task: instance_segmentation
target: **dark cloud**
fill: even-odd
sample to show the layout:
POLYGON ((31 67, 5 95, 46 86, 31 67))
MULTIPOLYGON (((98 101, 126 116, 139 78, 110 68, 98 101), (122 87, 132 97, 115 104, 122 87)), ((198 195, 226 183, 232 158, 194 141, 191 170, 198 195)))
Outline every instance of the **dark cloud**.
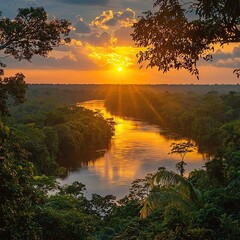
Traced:
POLYGON ((123 1, 118 1, 118 4, 123 8, 129 8, 134 9, 135 13, 136 11, 137 16, 141 14, 141 13, 146 11, 148 10, 152 10, 153 8, 153 1, 143 0, 125 0, 123 1))
POLYGON ((213 59, 213 61, 211 62, 207 62, 202 60, 200 63, 200 65, 212 65, 218 67, 235 68, 239 68, 240 64, 240 48, 238 47, 234 47, 232 52, 224 52, 221 50, 220 49, 218 50, 213 54, 212 53, 213 59))
POLYGON ((97 33, 93 33, 87 36, 83 36, 79 39, 84 43, 86 43, 96 46, 109 46, 112 37, 111 34, 108 33, 104 31, 104 32, 100 33, 102 34, 97 33))
POLYGON ((119 20, 132 19, 135 17, 135 12, 129 8, 128 8, 123 12, 121 12, 123 13, 119 15, 118 18, 119 20))
POLYGON ((117 19, 113 18, 104 23, 107 25, 110 26, 116 26, 118 22, 117 19))
POLYGON ((235 47, 232 53, 225 53, 221 51, 220 50, 216 52, 213 56, 214 65, 218 67, 224 67, 235 68, 239 68, 240 64, 240 49, 239 47, 235 47))
POLYGON ((133 31, 133 29, 128 27, 123 27, 119 29, 114 32, 114 36, 117 40, 117 44, 119 45, 128 46, 133 46, 134 44, 133 40, 132 39, 131 34, 133 31))
POLYGON ((78 55, 74 55, 74 59, 71 55, 66 55, 60 58, 51 57, 43 58, 38 56, 34 56, 31 62, 25 61, 25 60, 18 62, 14 59, 8 59, 7 64, 7 68, 9 69, 13 69, 17 67, 19 69, 23 69, 23 73, 25 68, 26 69, 62 69, 83 70, 91 70, 96 68, 96 65, 84 54, 78 53, 78 55))
POLYGON ((91 30, 88 24, 86 23, 80 18, 77 23, 76 23, 74 27, 75 27, 75 31, 78 33, 88 34, 91 33, 91 30))
POLYGON ((111 0, 56 0, 57 2, 61 2, 67 4, 82 5, 102 6, 106 6, 110 1, 111 0))

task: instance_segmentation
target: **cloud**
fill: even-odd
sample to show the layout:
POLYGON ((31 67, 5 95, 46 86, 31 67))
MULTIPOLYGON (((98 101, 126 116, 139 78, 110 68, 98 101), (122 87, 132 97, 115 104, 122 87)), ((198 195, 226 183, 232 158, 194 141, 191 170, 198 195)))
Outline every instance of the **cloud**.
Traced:
MULTIPOLYGON (((118 11, 108 10, 104 11, 100 14, 92 16, 93 13, 100 8, 96 5, 103 5, 108 3, 110 1, 104 0, 105 1, 98 0, 81 1, 73 0, 68 1, 60 0, 54 0, 54 6, 59 6, 62 14, 64 14, 63 5, 58 3, 73 4, 68 6, 70 10, 66 14, 73 14, 79 18, 73 20, 72 31, 70 32, 71 42, 60 47, 55 51, 51 52, 47 58, 43 58, 35 55, 30 63, 24 61, 16 62, 18 61, 8 59, 7 62, 9 68, 14 68, 17 66, 21 69, 62 69, 85 70, 94 70, 100 67, 104 69, 117 66, 132 68, 135 64, 136 60, 135 56, 139 49, 133 47, 132 41, 130 36, 131 30, 130 25, 131 27, 135 20, 135 12, 129 8, 127 8, 123 11, 118 11), (89 9, 94 9, 94 11, 88 16, 89 9), (82 7, 79 5, 91 5, 88 7, 82 7), (77 14, 81 13, 81 17, 77 14), (84 9, 82 13, 81 9, 84 9)), ((34 0, 19 0, 26 2, 34 2, 34 0)), ((49 14, 55 15, 50 10, 49 14)))
POLYGON ((105 6, 111 1, 109 0, 56 0, 57 2, 61 2, 67 4, 82 5, 92 5, 101 6, 105 6))
POLYGON ((84 22, 82 18, 79 18, 77 22, 74 27, 75 27, 75 31, 78 33, 88 34, 91 33, 91 30, 89 26, 86 22, 84 22))
POLYGON ((103 12, 100 16, 98 16, 91 22, 91 26, 107 29, 110 27, 118 26, 120 27, 124 26, 125 27, 130 27, 136 21, 135 18, 135 13, 132 9, 128 8, 125 11, 121 12, 113 12, 112 10, 104 11, 103 12))
POLYGON ((105 32, 100 33, 96 33, 96 32, 89 35, 85 35, 80 38, 80 40, 84 43, 85 43, 96 46, 108 46, 112 44, 112 35, 107 32, 103 31, 105 32))
POLYGON ((141 14, 143 12, 148 10, 152 10, 153 8, 153 1, 141 0, 126 0, 122 1, 116 1, 115 4, 118 4, 119 7, 124 8, 129 8, 134 9, 134 10, 137 14, 137 16, 141 14))
POLYGON ((37 0, 24 0, 24 2, 30 6, 37 6, 37 0))
POLYGON ((136 58, 136 53, 140 50, 139 48, 129 47, 100 47, 90 46, 91 45, 87 46, 89 52, 88 56, 92 59, 93 62, 101 67, 107 67, 105 68, 112 67, 117 67, 122 66, 120 67, 128 68, 133 67, 136 63, 137 59, 136 58))
POLYGON ((114 36, 116 39, 117 45, 126 46, 133 46, 134 44, 133 40, 132 39, 131 34, 133 31, 133 29, 131 28, 126 27, 122 27, 118 29, 114 32, 114 36))
MULTIPOLYGON (((78 47, 82 47, 83 45, 83 44, 80 40, 72 39, 71 38, 71 42, 67 45, 65 45, 67 49, 68 46, 78 47)), ((64 49, 63 50, 64 52, 64 49)))
POLYGON ((16 67, 16 65, 18 69, 62 69, 85 70, 93 70, 97 68, 96 64, 94 64, 92 60, 88 57, 88 53, 85 48, 80 47, 76 47, 76 45, 63 45, 65 46, 60 47, 56 50, 51 52, 48 57, 43 58, 45 57, 35 56, 33 57, 30 62, 24 60, 20 61, 18 61, 11 57, 7 58, 5 62, 7 64, 7 68, 11 69, 16 67))
POLYGON ((99 16, 98 16, 94 19, 95 20, 91 22, 91 25, 95 27, 99 27, 101 28, 108 29, 108 27, 104 24, 108 21, 113 18, 113 11, 111 10, 107 10, 109 11, 103 11, 103 13, 99 16))
POLYGON ((237 68, 239 68, 240 64, 240 50, 239 45, 238 47, 234 47, 232 50, 232 52, 223 52, 223 50, 217 50, 216 53, 213 54, 213 65, 219 67, 237 68))

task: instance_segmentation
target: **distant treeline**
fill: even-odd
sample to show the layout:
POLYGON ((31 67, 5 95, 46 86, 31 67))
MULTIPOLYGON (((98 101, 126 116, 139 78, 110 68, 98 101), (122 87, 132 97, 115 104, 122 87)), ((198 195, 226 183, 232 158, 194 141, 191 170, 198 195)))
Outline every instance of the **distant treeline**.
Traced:
POLYGON ((70 104, 76 104, 77 102, 81 102, 93 99, 104 99, 106 95, 107 89, 108 88, 102 88, 102 86, 100 85, 65 85, 53 84, 55 85, 49 84, 30 84, 28 87, 27 95, 27 99, 46 99, 51 100, 56 103, 69 105, 70 104))
POLYGON ((108 84, 104 85, 87 84, 81 85, 83 84, 30 84, 28 88, 28 92, 27 97, 30 98, 42 97, 45 98, 50 98, 62 103, 68 103, 73 104, 80 101, 84 101, 92 99, 105 99, 108 93, 121 86, 122 90, 127 89, 130 87, 136 87, 141 90, 146 90, 150 89, 153 91, 161 92, 182 93, 201 93, 205 94, 212 90, 216 91, 221 94, 225 93, 234 92, 240 92, 240 84, 234 85, 220 85, 216 84, 212 85, 181 85, 183 84, 175 85, 162 84, 152 85, 112 85, 108 84))

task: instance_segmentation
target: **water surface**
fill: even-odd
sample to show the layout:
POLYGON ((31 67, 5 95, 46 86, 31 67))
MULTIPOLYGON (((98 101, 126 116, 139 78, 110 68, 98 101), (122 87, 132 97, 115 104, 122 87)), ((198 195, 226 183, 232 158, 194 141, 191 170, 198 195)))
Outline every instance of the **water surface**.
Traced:
MULTIPOLYGON (((132 181, 137 178, 144 178, 147 173, 154 172, 161 166, 165 167, 169 170, 175 170, 175 164, 180 161, 180 156, 176 155, 169 155, 170 149, 170 144, 173 142, 179 142, 187 139, 176 139, 176 135, 170 133, 156 125, 150 125, 142 121, 115 116, 109 113, 104 106, 104 101, 100 100, 95 100, 78 104, 88 109, 93 110, 100 109, 105 118, 113 117, 116 123, 115 130, 115 135, 111 141, 111 145, 104 155, 92 161, 89 161, 87 165, 79 167, 77 171, 70 172, 67 178, 58 181, 62 184, 70 184, 75 181, 79 181, 86 185, 87 191, 87 196, 90 197, 92 193, 97 193, 101 195, 105 195, 110 194, 114 195, 118 198, 124 197, 128 192, 129 187, 132 181)), ((196 152, 186 154, 185 161, 187 163, 186 170, 187 173, 196 168, 201 168, 204 164, 204 159, 202 155, 196 152)))

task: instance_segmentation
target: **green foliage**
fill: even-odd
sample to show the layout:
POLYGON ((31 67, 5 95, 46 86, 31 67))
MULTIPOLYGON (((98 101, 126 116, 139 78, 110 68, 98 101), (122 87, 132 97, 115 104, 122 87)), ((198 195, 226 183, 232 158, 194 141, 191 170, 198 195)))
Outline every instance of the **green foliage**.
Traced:
MULTIPOLYGON (((13 56, 15 59, 20 60, 25 59, 29 61, 34 55, 38 55, 46 57, 53 48, 59 46, 62 40, 69 43, 70 39, 68 38, 70 22, 66 20, 62 19, 61 20, 55 19, 51 21, 48 21, 47 14, 43 8, 29 8, 23 8, 18 10, 18 14, 13 20, 6 17, 0 17, 0 52, 6 56, 13 56)), ((24 102, 27 86, 24 80, 25 76, 21 73, 17 73, 15 76, 9 77, 3 77, 6 64, 4 64, 1 59, 0 64, 0 114, 5 116, 8 112, 7 102, 10 96, 13 98, 15 104, 24 102)))
POLYGON ((70 195, 78 198, 79 197, 83 197, 83 193, 86 189, 84 184, 80 183, 75 181, 76 182, 74 182, 70 185, 66 185, 61 188, 60 189, 60 194, 63 195, 70 195))
POLYGON ((68 108, 62 109, 62 114, 64 113, 66 119, 64 123, 58 124, 54 126, 54 127, 57 132, 59 143, 59 157, 62 159, 66 159, 73 163, 74 166, 76 156, 81 157, 81 153, 88 153, 88 158, 91 159, 92 158, 91 153, 94 154, 97 149, 101 149, 107 147, 113 134, 111 125, 105 120, 100 116, 95 116, 94 112, 78 107, 80 108, 71 107, 73 108, 68 108))
MULTIPOLYGON (((13 77, 6 78, 8 77, 1 77, 1 73, 0 75, 0 116, 3 115, 8 114, 8 108, 7 104, 9 97, 12 97, 13 101, 14 99, 14 104, 17 104, 22 103, 25 101, 25 97, 27 86, 25 82, 24 81, 25 76, 21 73, 18 73, 13 77)), ((1 67, 1 63, 0 61, 0 65, 1 67)))
POLYGON ((221 211, 219 209, 212 207, 214 208, 211 208, 207 207, 209 208, 204 208, 199 211, 198 211, 197 215, 194 220, 194 223, 200 227, 207 229, 219 229, 220 227, 221 222, 220 219, 221 215, 221 211))
POLYGON ((99 224, 99 219, 94 215, 90 215, 82 211, 82 207, 81 205, 82 201, 71 196, 67 195, 52 196, 45 205, 39 210, 37 218, 38 222, 42 229, 43 239, 48 239, 57 240, 61 239, 64 240, 68 239, 79 240, 77 239, 86 240, 91 236, 93 236, 99 224))
POLYGON ((193 122, 192 125, 193 127, 192 134, 199 144, 203 145, 205 144, 206 145, 210 144, 212 146, 218 146, 221 140, 220 123, 220 122, 211 117, 203 115, 203 117, 196 118, 193 122))
POLYGON ((223 143, 227 149, 228 152, 233 152, 231 151, 239 150, 239 146, 240 130, 240 122, 238 119, 237 121, 231 122, 227 124, 222 126, 222 128, 224 135, 224 141, 223 143))
MULTIPOLYGON (((18 125, 16 131, 23 141, 23 147, 30 153, 29 158, 30 161, 34 163, 34 167, 35 166, 39 173, 44 173, 48 175, 55 174, 56 176, 56 173, 58 166, 57 164, 51 156, 49 151, 49 147, 53 145, 55 143, 53 141, 50 146, 48 146, 46 141, 47 137, 42 130, 36 127, 35 124, 31 123, 32 124, 24 124, 26 125, 20 124, 18 125)), ((51 150, 54 151, 54 148, 51 150)))
POLYGON ((168 205, 164 210, 164 224, 169 230, 173 230, 174 231, 178 228, 186 228, 187 224, 188 226, 188 221, 189 221, 188 217, 182 210, 177 207, 173 205, 168 205))
POLYGON ((68 36, 70 29, 70 22, 66 20, 61 20, 55 19, 51 21, 47 21, 47 14, 43 8, 30 8, 23 8, 18 10, 18 13, 14 20, 12 20, 6 17, 0 19, 1 36, 0 41, 1 41, 0 50, 4 50, 4 54, 11 55, 16 59, 20 60, 23 59, 30 60, 34 54, 35 55, 47 56, 48 52, 52 50, 60 44, 61 40, 61 36, 63 35, 65 41, 68 42, 69 40, 68 36))
POLYGON ((185 172, 185 167, 187 164, 183 161, 181 161, 176 164, 176 170, 181 174, 179 175, 183 176, 185 172))
POLYGON ((91 204, 91 212, 98 215, 99 217, 106 218, 111 214, 115 205, 115 203, 116 197, 112 195, 108 195, 104 197, 103 197, 98 194, 94 194, 92 195, 91 204))
MULTIPOLYGON (((170 130, 192 139, 197 143, 199 152, 207 153, 206 152, 212 155, 216 153, 216 149, 222 144, 224 138, 223 134, 227 135, 224 131, 225 127, 227 132, 233 131, 231 121, 236 121, 240 116, 240 111, 239 107, 240 99, 240 93, 219 94, 213 90, 209 91, 207 94, 181 93, 175 93, 163 92, 153 87, 150 88, 137 86, 134 87, 122 86, 113 88, 106 100, 105 104, 108 110, 109 110, 115 114, 119 114, 123 116, 134 117, 138 119, 142 119, 147 122, 157 124, 164 128, 169 128, 170 130), (128 104, 128 102, 135 102, 135 104, 128 104)), ((238 138, 236 133, 236 145, 238 138)), ((225 140, 232 142, 232 139, 225 140)), ((232 132, 229 136, 233 136, 232 132)), ((237 129, 237 123, 235 127, 237 129)))
POLYGON ((205 190, 209 188, 209 181, 210 181, 209 179, 206 171, 202 169, 194 169, 191 173, 190 171, 188 178, 191 183, 197 188, 200 189, 205 190))
POLYGON ((96 114, 89 110, 79 107, 64 107, 59 104, 55 103, 48 99, 38 99, 29 100, 24 104, 12 110, 12 118, 5 119, 10 122, 8 123, 14 128, 16 133, 22 138, 24 148, 30 153, 29 160, 34 163, 34 165, 39 174, 67 176, 67 168, 72 167, 78 167, 83 159, 88 160, 96 157, 96 150, 104 148, 107 148, 114 130, 112 123, 105 119, 101 116, 96 114), (39 107, 39 102, 42 105, 39 107))
POLYGON ((224 185, 225 180, 224 171, 223 163, 222 159, 216 158, 213 159, 205 164, 207 171, 208 176, 210 180, 213 185, 218 185, 216 186, 224 185))
POLYGON ((141 211, 141 217, 144 218, 148 217, 154 211, 159 208, 163 208, 169 205, 169 204, 181 207, 181 208, 189 211, 193 211, 199 208, 203 205, 202 196, 201 192, 197 189, 187 180, 183 177, 173 172, 168 171, 164 168, 160 168, 156 174, 152 178, 152 188, 149 194, 145 200, 144 205, 141 211))
MULTIPOLYGON (((92 239, 103 240, 136 239, 140 240, 153 239, 177 239, 190 240, 194 239, 211 240, 240 239, 240 178, 239 119, 240 113, 238 105, 239 93, 219 95, 211 91, 208 95, 177 94, 163 93, 158 95, 155 91, 138 91, 133 92, 138 107, 134 108, 130 112, 127 104, 122 104, 122 114, 133 116, 140 116, 146 120, 150 119, 159 123, 166 124, 173 129, 180 128, 178 132, 191 135, 196 133, 198 127, 199 141, 214 141, 213 136, 220 136, 218 143, 218 151, 214 150, 215 156, 210 158, 206 163, 206 169, 195 170, 185 177, 169 171, 163 168, 159 168, 157 174, 149 174, 143 179, 137 179, 132 183, 129 194, 116 202, 115 197, 111 195, 103 196, 95 194, 88 200, 84 195, 85 185, 76 181, 72 185, 59 187, 54 178, 40 174, 44 172, 52 174, 49 169, 53 167, 55 171, 60 172, 54 165, 59 153, 63 156, 74 154, 90 145, 93 152, 108 142, 111 136, 113 128, 109 122, 104 120, 101 115, 81 108, 59 106, 58 102, 36 98, 13 110, 12 118, 5 119, 19 137, 14 136, 10 128, 5 126, 1 123, 0 134, 1 138, 0 147, 0 177, 1 183, 0 210, 1 216, 0 223, 1 239, 62 239, 66 240, 79 239, 88 240, 92 239), (205 128, 201 128, 201 120, 205 128), (27 154, 23 147, 31 153, 27 154), (143 111, 148 108, 147 114, 143 111), (217 126, 213 126, 217 120, 217 126), (209 132, 208 137, 204 135, 209 132)), ((116 96, 113 90, 106 103, 111 108, 119 103, 107 102, 116 96)), ((128 92, 123 93, 123 101, 129 101, 128 92)))
POLYGON ((131 188, 130 186, 128 198, 136 201, 142 204, 144 200, 149 193, 151 185, 153 174, 149 174, 143 179, 135 179, 131 184, 131 188))
POLYGON ((10 239, 18 240, 23 239, 40 239, 40 230, 38 225, 35 221, 35 210, 38 204, 38 195, 35 188, 31 183, 33 176, 33 164, 28 161, 26 152, 20 147, 19 140, 11 131, 0 122, 0 146, 1 150, 0 159, 0 179, 1 183, 0 188, 1 195, 0 196, 0 231, 1 239, 5 240, 10 239))

